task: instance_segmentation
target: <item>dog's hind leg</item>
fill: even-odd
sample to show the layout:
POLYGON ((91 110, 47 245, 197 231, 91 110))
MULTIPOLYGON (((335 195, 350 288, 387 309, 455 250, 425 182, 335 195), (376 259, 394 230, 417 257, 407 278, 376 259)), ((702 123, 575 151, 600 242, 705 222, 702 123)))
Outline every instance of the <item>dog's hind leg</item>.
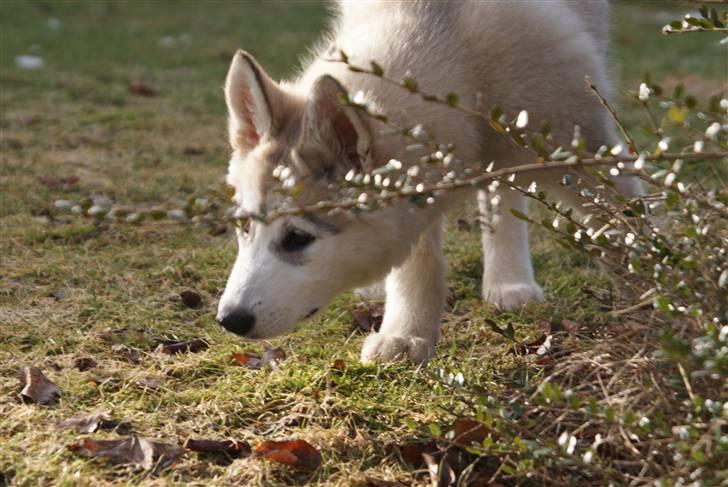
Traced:
POLYGON ((441 320, 447 292, 446 279, 446 265, 442 251, 442 224, 439 220, 422 235, 414 245, 409 256, 402 265, 393 269, 386 278, 386 301, 384 319, 379 332, 369 335, 363 345, 361 358, 364 362, 393 360, 401 358, 408 358, 416 362, 423 363, 434 355, 436 342, 439 338, 441 320))
POLYGON ((504 188, 496 193, 481 191, 478 194, 479 209, 485 221, 482 227, 482 240, 484 267, 482 286, 483 299, 502 310, 514 309, 533 301, 543 301, 543 292, 534 279, 529 247, 527 223, 513 216, 511 208, 525 214, 527 210, 527 201, 523 195, 508 188, 504 188), (498 211, 493 213, 493 198, 500 198, 497 203, 498 211))

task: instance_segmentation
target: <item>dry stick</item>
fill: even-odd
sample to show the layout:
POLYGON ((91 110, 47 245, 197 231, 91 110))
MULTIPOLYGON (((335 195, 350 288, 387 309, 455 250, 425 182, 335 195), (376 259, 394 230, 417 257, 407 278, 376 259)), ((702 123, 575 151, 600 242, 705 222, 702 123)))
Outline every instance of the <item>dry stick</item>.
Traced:
POLYGON ((629 145, 629 152, 632 154, 636 153, 637 149, 633 138, 629 134, 614 110, 600 92, 589 76, 585 76, 585 79, 588 86, 594 93, 597 97, 602 105, 606 108, 619 128, 622 134, 628 143, 629 145))
MULTIPOLYGON (((442 191, 449 191, 468 187, 472 188, 481 186, 485 183, 494 179, 530 172, 579 167, 590 167, 616 164, 620 162, 627 163, 634 163, 640 157, 634 156, 625 156, 602 159, 594 157, 575 161, 564 161, 544 163, 540 162, 527 164, 493 171, 471 178, 440 184, 425 186, 418 191, 414 188, 400 190, 378 195, 371 196, 370 202, 389 202, 404 197, 419 196, 442 191)), ((329 200, 319 202, 315 204, 275 210, 267 215, 261 215, 254 213, 246 213, 235 219, 240 220, 251 218, 267 224, 282 216, 292 216, 338 209, 344 210, 363 206, 357 198, 337 201, 329 200)), ((728 152, 694 153, 666 153, 643 157, 644 162, 661 161, 674 161, 678 159, 684 159, 718 160, 728 157, 728 152)), ((720 209, 722 213, 728 214, 728 209, 720 209)))
POLYGON ((688 29, 676 30, 664 30, 663 32, 668 35, 676 34, 697 33, 703 33, 707 32, 714 33, 728 33, 728 28, 722 27, 704 28, 702 27, 692 26, 688 29))
POLYGON ((621 315, 630 313, 648 305, 653 303, 654 299, 651 295, 650 297, 638 303, 628 307, 618 310, 614 310, 609 313, 611 317, 616 317, 621 315))

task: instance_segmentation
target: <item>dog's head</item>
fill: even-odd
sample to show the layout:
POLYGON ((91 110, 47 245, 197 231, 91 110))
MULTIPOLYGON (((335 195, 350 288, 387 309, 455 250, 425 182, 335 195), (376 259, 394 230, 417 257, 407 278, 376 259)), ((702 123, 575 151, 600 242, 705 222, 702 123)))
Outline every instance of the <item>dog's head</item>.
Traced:
MULTIPOLYGON (((264 338, 287 332, 298 322, 311 316, 328 304, 334 296, 350 288, 363 285, 383 276, 392 266, 398 231, 384 220, 363 217, 331 216, 322 213, 280 218, 267 225, 253 220, 244 228, 237 228, 239 252, 219 305, 217 319, 229 331, 252 338, 264 338)), ((241 212, 261 213, 280 204, 280 193, 272 190, 280 184, 271 176, 275 168, 283 165, 304 189, 297 201, 308 204, 331 197, 326 194, 327 186, 353 168, 362 171, 371 158, 371 140, 368 125, 354 110, 341 104, 340 97, 345 91, 335 79, 325 75, 317 79, 307 93, 295 93, 294 88, 272 81, 248 53, 239 51, 234 58, 227 77, 225 91, 229 114, 229 133, 233 151, 227 180, 235 189, 235 201, 241 212)))

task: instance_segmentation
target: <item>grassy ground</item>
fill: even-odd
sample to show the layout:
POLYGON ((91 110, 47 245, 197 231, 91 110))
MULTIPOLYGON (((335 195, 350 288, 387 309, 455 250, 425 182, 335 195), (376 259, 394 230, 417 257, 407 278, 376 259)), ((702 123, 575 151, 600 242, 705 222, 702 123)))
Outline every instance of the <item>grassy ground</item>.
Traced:
MULTIPOLYGON (((497 395, 538 381, 540 372, 507 352, 511 344, 484 325, 486 317, 513 326, 520 337, 534 335, 536 319, 575 320, 587 331, 611 324, 595 297, 609 286, 586 260, 567 254, 536 231, 533 244, 536 272, 549 301, 513 314, 497 315, 479 302, 480 260, 477 232, 453 224, 447 240, 452 289, 457 302, 447 317, 438 357, 424 370, 405 364, 362 366, 357 359, 363 336, 352 324, 353 297, 343 296, 323 316, 292 335, 271 342, 289 355, 279 371, 249 370, 231 363, 230 352, 261 346, 234 339, 214 323, 215 307, 236 249, 231 235, 213 236, 198 227, 183 225, 96 225, 81 218, 57 216, 51 202, 100 193, 127 204, 152 205, 203 193, 220 185, 228 152, 221 86, 232 52, 243 45, 275 76, 292 75, 297 57, 325 25, 325 11, 319 2, 156 2, 5 1, 0 7, 0 366, 0 485, 136 483, 273 485, 308 481, 316 485, 348 485, 367 476, 425 482, 402 463, 390 445, 414 434, 408 424, 447 423, 464 408, 436 376, 438 370, 463 374, 467 384, 497 395), (109 409, 115 418, 131 422, 137 434, 176 443, 188 437, 235 438, 255 444, 265 439, 302 437, 322 450, 324 465, 311 476, 249 458, 224 463, 190 453, 174 468, 156 474, 109 466, 77 457, 65 448, 79 435, 56 429, 53 424, 74 414, 97 409, 109 409), (40 366, 64 393, 56 405, 47 408, 20 402, 17 370, 26 364, 40 366), (208 351, 169 358, 144 352, 140 364, 130 363, 111 350, 115 343, 151 352, 161 340, 203 337, 212 345, 208 351), (201 291, 204 304, 200 310, 186 309, 179 301, 178 292, 190 286, 201 291), (45 58, 45 68, 33 71, 15 68, 15 56, 34 53, 45 58), (141 97, 128 92, 129 83, 141 81, 159 91, 159 97, 141 97), (93 357, 99 365, 84 373, 71 365, 77 357, 93 357), (138 386, 138 382, 152 378, 161 382, 157 391, 138 386), (38 178, 80 178, 70 185, 38 178), (344 372, 331 368, 336 358, 348 364, 344 372)), ((616 5, 614 55, 624 87, 635 88, 645 70, 673 85, 692 70, 705 98, 721 87, 726 66, 702 61, 716 43, 693 36, 667 40, 658 31, 675 10, 655 2, 625 2, 616 5)), ((634 125, 638 113, 626 107, 625 119, 634 125)), ((464 209, 460 217, 472 222, 472 211, 464 209)))

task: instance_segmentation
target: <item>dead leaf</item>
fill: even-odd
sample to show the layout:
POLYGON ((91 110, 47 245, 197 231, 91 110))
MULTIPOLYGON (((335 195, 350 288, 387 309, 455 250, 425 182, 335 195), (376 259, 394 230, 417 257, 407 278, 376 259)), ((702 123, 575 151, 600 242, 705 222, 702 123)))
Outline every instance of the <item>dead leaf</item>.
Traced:
POLYGON ((551 333, 552 331, 551 324, 548 320, 542 319, 538 319, 535 323, 536 326, 542 334, 547 335, 551 333))
POLYGON ((263 361, 258 353, 252 350, 246 350, 241 353, 232 353, 231 357, 235 362, 248 368, 257 370, 263 368, 263 361))
POLYGON ((114 329, 109 327, 105 329, 99 333, 99 337, 104 341, 110 343, 117 343, 125 338, 123 337, 127 331, 127 327, 118 328, 114 329))
POLYGON ((144 377, 136 380, 136 385, 143 389, 146 389, 152 392, 155 392, 161 389, 163 385, 163 380, 153 377, 144 377))
POLYGON ((74 429, 78 432, 83 433, 92 433, 98 429, 103 429, 103 423, 111 417, 107 411, 102 411, 100 412, 95 412, 69 418, 59 423, 58 427, 62 429, 74 429))
POLYGON ((95 440, 91 438, 84 438, 78 443, 68 445, 68 449, 85 457, 106 458, 115 464, 126 464, 139 466, 145 469, 150 469, 156 465, 163 468, 176 462, 184 453, 184 448, 174 445, 159 442, 134 436, 121 439, 109 440, 95 440))
POLYGON ((579 328, 580 328, 580 324, 574 321, 566 319, 564 319, 561 323, 563 327, 564 331, 573 334, 577 333, 579 328))
POLYGON ((473 480, 468 482, 468 487, 504 487, 504 485, 498 482, 492 481, 493 477, 492 473, 487 473, 480 476, 473 480))
POLYGON ((352 317, 357 327, 361 330, 368 333, 372 331, 377 332, 382 324, 384 310, 381 305, 362 305, 356 310, 352 312, 352 317))
POLYGON ((139 351, 131 348, 123 344, 117 344, 112 346, 112 350, 118 357, 128 361, 135 364, 139 364, 141 361, 141 355, 139 351))
POLYGON ((60 395, 60 391, 56 385, 47 378, 39 368, 35 367, 24 367, 20 373, 20 382, 23 387, 20 394, 23 400, 33 402, 39 404, 48 404, 54 401, 60 395))
POLYGON ((202 453, 222 453, 234 458, 248 456, 251 454, 251 448, 247 443, 235 440, 207 440, 203 439, 195 440, 190 438, 186 440, 183 446, 190 450, 202 453))
POLYGON ((187 352, 192 353, 196 353, 207 349, 209 346, 207 342, 201 339, 194 339, 181 342, 163 343, 158 345, 155 350, 155 353, 160 353, 168 355, 172 355, 187 352))
POLYGON ((434 440, 427 442, 417 442, 407 443, 398 447, 402 459, 409 465, 414 468, 421 468, 425 463, 423 456, 425 454, 436 454, 439 450, 434 440))
POLYGON ((88 370, 97 366, 97 364, 95 360, 89 357, 81 357, 74 359, 73 366, 82 372, 88 370))
POLYGON ((322 461, 321 456, 318 450, 304 440, 292 440, 290 441, 265 441, 256 447, 255 452, 256 456, 275 462, 302 469, 311 470, 318 468, 322 461))
POLYGON ((423 457, 427 466, 430 475, 432 487, 449 487, 455 485, 457 477, 454 471, 447 462, 445 456, 442 457, 438 463, 437 459, 433 456, 424 452, 423 457))
POLYGON ((453 440, 456 443, 464 444, 469 446, 473 443, 481 444, 490 435, 494 440, 498 440, 500 436, 499 433, 493 430, 477 420, 468 418, 458 418, 453 424, 451 428, 454 433, 453 440))
POLYGON ((277 347, 266 350, 263 355, 262 360, 263 364, 269 366, 273 369, 277 369, 280 365, 286 358, 286 353, 280 348, 277 347))
POLYGON ((180 297, 184 305, 189 308, 195 309, 199 309, 202 305, 202 298, 200 294, 196 290, 192 289, 186 289, 180 292, 180 297))
POLYGON ((66 191, 73 188, 79 181, 79 178, 76 176, 60 177, 54 176, 45 175, 37 177, 38 181, 49 189, 54 190, 60 189, 66 191))
POLYGON ((536 354, 540 356, 544 356, 550 352, 552 348, 553 336, 548 334, 544 339, 542 344, 536 349, 536 354))
POLYGON ((346 368, 346 364, 344 360, 342 359, 335 359, 332 365, 332 368, 343 372, 346 368))
POLYGON ((368 476, 365 476, 364 486, 369 487, 406 487, 412 484, 406 483, 402 481, 398 480, 393 481, 380 479, 368 476))
POLYGON ((183 154, 186 155, 194 156, 199 155, 203 155, 205 152, 203 148, 196 146, 185 146, 183 149, 183 154))
POLYGON ((142 81, 136 81, 129 84, 129 91, 133 94, 140 96, 147 97, 153 97, 159 94, 157 90, 150 85, 142 81))

